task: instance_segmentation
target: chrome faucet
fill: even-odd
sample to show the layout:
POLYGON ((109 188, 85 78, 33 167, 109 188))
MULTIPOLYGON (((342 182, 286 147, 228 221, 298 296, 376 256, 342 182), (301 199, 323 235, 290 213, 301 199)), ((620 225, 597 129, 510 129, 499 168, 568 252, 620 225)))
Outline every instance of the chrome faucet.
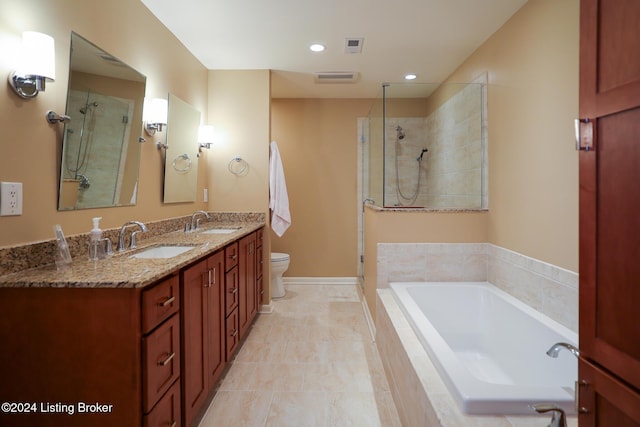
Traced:
POLYGON ((140 230, 132 232, 130 240, 129 248, 132 249, 136 248, 136 235, 140 232, 147 232, 148 230, 146 226, 142 222, 133 220, 125 223, 121 228, 119 234, 118 242, 118 246, 117 251, 125 251, 124 237, 125 231, 128 226, 133 225, 139 226, 140 230))
POLYGON ((560 342, 553 345, 546 353, 549 357, 557 358, 559 353, 562 348, 566 349, 571 352, 574 356, 579 357, 580 353, 579 349, 572 345, 564 342, 560 342))
POLYGON ((210 220, 210 215, 206 212, 202 210, 197 210, 199 211, 194 212, 191 217, 191 230, 194 231, 198 229, 199 228, 200 220, 202 219, 198 218, 196 221, 196 216, 199 215, 204 215, 208 221, 209 218, 210 220))
POLYGON ((540 404, 536 404, 531 406, 536 412, 541 413, 551 412, 553 413, 551 421, 548 427, 567 427, 566 416, 564 410, 553 404, 543 403, 540 404))

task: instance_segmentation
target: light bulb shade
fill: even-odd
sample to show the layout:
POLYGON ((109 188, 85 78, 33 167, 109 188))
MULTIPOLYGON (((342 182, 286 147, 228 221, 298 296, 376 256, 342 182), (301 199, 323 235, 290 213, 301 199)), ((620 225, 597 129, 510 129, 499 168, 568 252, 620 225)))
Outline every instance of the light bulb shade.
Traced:
POLYGON ((157 98, 151 99, 145 99, 145 106, 144 110, 145 122, 153 124, 160 124, 165 125, 167 124, 168 110, 168 103, 167 99, 157 98))
POLYGON ((52 81, 55 81, 55 54, 54 39, 48 35, 31 31, 24 31, 23 35, 21 55, 21 60, 15 73, 18 76, 30 78, 34 78, 38 77, 52 81))
POLYGON ((198 138, 198 143, 201 144, 212 144, 214 141, 214 127, 210 125, 201 125, 200 127, 199 125, 198 138))

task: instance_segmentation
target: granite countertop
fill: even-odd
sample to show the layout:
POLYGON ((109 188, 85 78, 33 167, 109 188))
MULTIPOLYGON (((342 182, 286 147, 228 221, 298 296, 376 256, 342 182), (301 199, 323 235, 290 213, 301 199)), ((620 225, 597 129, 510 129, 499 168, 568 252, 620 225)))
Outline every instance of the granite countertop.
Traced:
POLYGON ((203 223, 200 229, 194 232, 173 231, 145 240, 139 244, 137 248, 119 253, 115 251, 112 257, 95 261, 78 257, 67 267, 59 269, 53 264, 0 276, 0 287, 62 287, 85 288, 139 288, 149 285, 191 263, 214 252, 264 226, 264 221, 212 223, 203 223), (172 258, 148 259, 131 258, 131 256, 148 248, 161 245, 182 246, 193 246, 195 248, 172 258), (237 231, 226 234, 206 234, 202 232, 212 228, 237 228, 237 231))
POLYGON ((381 206, 366 204, 365 207, 366 209, 370 209, 377 212, 414 212, 437 213, 456 213, 479 212, 486 212, 489 210, 485 208, 435 208, 415 206, 381 206))

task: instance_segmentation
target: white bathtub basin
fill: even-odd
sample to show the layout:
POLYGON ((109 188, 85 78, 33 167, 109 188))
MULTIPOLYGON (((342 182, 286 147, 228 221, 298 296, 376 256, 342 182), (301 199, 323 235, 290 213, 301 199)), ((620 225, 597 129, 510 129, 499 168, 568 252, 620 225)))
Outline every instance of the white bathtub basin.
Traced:
POLYGON ((145 249, 135 254, 131 255, 131 258, 150 259, 165 259, 174 257, 182 254, 195 248, 194 246, 164 246, 156 246, 145 249))
POLYGON ((394 295, 449 391, 463 412, 469 414, 512 414, 533 415, 530 405, 538 403, 554 403, 570 414, 575 413, 573 392, 574 382, 577 378, 577 359, 568 352, 561 352, 555 360, 545 353, 555 342, 567 342, 577 346, 577 335, 567 328, 536 311, 489 283, 391 283, 394 295))

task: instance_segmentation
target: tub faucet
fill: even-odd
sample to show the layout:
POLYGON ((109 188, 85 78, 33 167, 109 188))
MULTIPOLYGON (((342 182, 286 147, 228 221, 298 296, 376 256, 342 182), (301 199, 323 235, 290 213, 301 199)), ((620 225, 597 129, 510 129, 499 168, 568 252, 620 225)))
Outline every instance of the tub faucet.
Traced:
POLYGON ((206 212, 202 210, 201 210, 194 212, 191 217, 191 230, 193 231, 198 230, 200 222, 200 218, 196 220, 196 216, 199 215, 203 215, 207 218, 205 219, 210 219, 210 215, 206 212))
POLYGON ((564 348, 571 352, 574 356, 579 357, 580 355, 580 351, 574 346, 570 344, 562 342, 561 342, 554 344, 546 353, 549 357, 557 358, 559 353, 562 348, 564 348))
POLYGON ((548 427, 567 427, 565 411, 553 404, 542 403, 533 405, 531 406, 536 412, 541 413, 551 412, 553 413, 551 421, 548 427))
POLYGON ((139 226, 140 230, 132 232, 131 235, 129 247, 131 249, 136 248, 136 235, 140 232, 147 232, 148 230, 146 226, 142 222, 138 221, 133 221, 133 220, 125 223, 121 228, 119 234, 118 242, 118 246, 117 250, 121 252, 125 250, 124 237, 125 231, 128 226, 133 225, 139 226))

